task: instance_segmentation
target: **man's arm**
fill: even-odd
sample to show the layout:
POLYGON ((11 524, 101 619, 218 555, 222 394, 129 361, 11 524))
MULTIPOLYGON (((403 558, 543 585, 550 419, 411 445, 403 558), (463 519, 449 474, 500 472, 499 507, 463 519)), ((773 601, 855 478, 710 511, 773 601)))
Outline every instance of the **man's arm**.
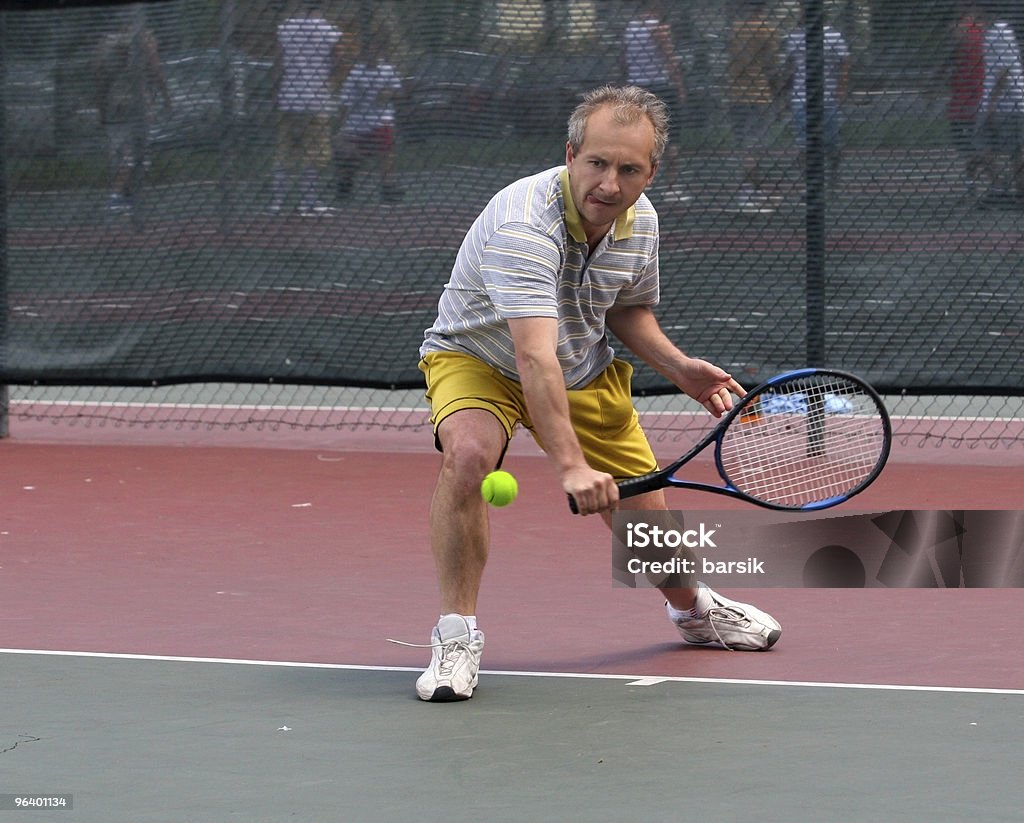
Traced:
POLYGON ((986 65, 991 61, 992 71, 994 78, 984 114, 988 117, 995 112, 1005 92, 1009 78, 1011 62, 1009 56, 1015 47, 1012 38, 1008 41, 1006 37, 1006 32, 997 26, 992 29, 985 39, 986 65))
POLYGON ((332 93, 337 93, 342 89, 355 62, 357 49, 354 38, 351 34, 342 33, 332 49, 331 60, 331 69, 328 84, 332 93))
POLYGON ((660 49, 670 73, 671 82, 676 89, 680 104, 684 102, 687 95, 687 89, 682 64, 676 52, 669 24, 660 21, 652 33, 653 38, 660 49))
POLYGON ((618 490, 611 475, 591 469, 587 463, 570 420, 569 407, 563 372, 557 358, 557 322, 555 318, 532 317, 511 319, 508 323, 515 348, 517 366, 527 407, 535 430, 557 472, 564 491, 574 497, 582 515, 612 508, 618 499, 618 490))
POLYGON ((685 393, 702 404, 714 417, 720 417, 732 408, 732 394, 742 396, 745 392, 742 386, 725 371, 707 361, 687 356, 664 334, 652 310, 645 306, 625 306, 609 309, 606 320, 607 326, 627 348, 685 393))
POLYGON ((992 88, 985 114, 989 116, 995 112, 1005 93, 1009 77, 1009 68, 1003 67, 998 70, 992 88))
POLYGON ((850 64, 851 64, 850 57, 848 54, 844 56, 840 65, 839 74, 837 85, 837 97, 840 103, 845 102, 848 96, 849 92, 850 64))
POLYGON ((280 107, 281 102, 280 97, 284 79, 284 54, 280 31, 279 29, 274 45, 273 58, 270 75, 271 85, 271 94, 275 107, 280 107))
POLYGON ((141 33, 143 51, 148 71, 162 97, 165 109, 170 109, 172 105, 172 99, 160 56, 158 44, 154 34, 148 30, 141 33))
POLYGON ((109 74, 106 55, 102 46, 97 52, 94 62, 95 98, 100 123, 105 124, 107 120, 107 108, 109 88, 109 74))

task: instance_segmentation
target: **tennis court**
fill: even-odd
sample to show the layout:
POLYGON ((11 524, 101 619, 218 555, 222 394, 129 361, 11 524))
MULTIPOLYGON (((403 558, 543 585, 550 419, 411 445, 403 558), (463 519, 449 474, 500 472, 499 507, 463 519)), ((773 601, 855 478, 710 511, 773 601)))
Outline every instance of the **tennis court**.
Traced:
MULTIPOLYGON (((736 653, 682 644, 655 591, 613 586, 611 538, 599 519, 573 517, 545 459, 527 436, 515 437, 504 467, 519 478, 520 498, 492 514, 493 544, 478 615, 487 639, 479 688, 467 703, 423 704, 413 690, 430 652, 389 642, 427 643, 438 605, 427 517, 437 469, 415 356, 467 227, 499 187, 564 161, 565 118, 584 90, 622 79, 623 42, 637 4, 616 2, 474 3, 325 0, 323 25, 391 62, 401 78, 393 131, 400 200, 370 164, 347 178, 338 145, 312 184, 295 176, 285 192, 271 74, 280 23, 309 11, 299 0, 157 0, 141 3, 0 0, 3 180, 0 252, 0 812, 30 810, 34 820, 104 822, 471 823, 667 820, 834 821, 1012 821, 1024 806, 1018 753, 1024 730, 1024 600, 1016 588, 730 588, 724 592, 778 616, 784 635, 768 653, 736 653), (134 156, 127 186, 119 189, 98 105, 97 46, 125 42, 134 156), (158 43, 170 101, 154 111, 153 66, 140 64, 151 37, 158 43)), ((798 154, 794 111, 779 83, 756 152, 770 190, 754 209, 742 203, 751 147, 730 116, 738 3, 697 0, 664 6, 689 92, 672 125, 681 173, 650 188, 660 216, 661 320, 681 347, 726 367, 745 385, 810 363, 855 371, 883 393, 894 421, 893 454, 878 480, 841 509, 846 513, 996 511, 1021 549, 1024 360, 1021 213, 997 178, 972 180, 945 118, 953 5, 771 0, 765 6, 779 34, 824 49, 824 24, 841 27, 852 57, 841 170, 825 175, 822 124, 808 107, 806 156, 798 154)), ((659 459, 670 461, 707 432, 709 419, 638 363, 636 398, 659 459)), ((698 492, 670 491, 671 503, 693 515, 747 504, 698 492)), ((824 87, 825 63, 804 56, 807 88, 824 87)), ((1021 32, 1021 9, 1005 0, 1001 11, 1021 32)), ((713 480, 711 460, 699 460, 691 478, 713 480)))
MULTIPOLYGON (((785 636, 770 653, 742 654, 681 645, 653 592, 611 587, 608 536, 599 522, 571 517, 533 443, 517 437, 506 466, 520 478, 522 494, 511 508, 494 512, 495 544, 484 587, 481 625, 488 637, 480 688, 466 704, 422 704, 411 689, 426 650, 397 647, 388 638, 424 643, 435 614, 432 566, 427 545, 426 508, 438 464, 425 432, 277 432, 96 428, 86 444, 80 431, 48 424, 25 425, 0 444, 4 615, 4 792, 73 795, 74 810, 36 810, 35 819, 99 821, 184 820, 577 820, 667 819, 690 810, 756 819, 925 820, 1013 820, 1022 799, 1012 747, 1024 727, 1024 681, 1019 621, 1023 607, 1018 590, 762 589, 736 592, 780 617, 785 636)), ((899 447, 879 480, 855 500, 857 510, 1019 508, 1019 463, 1009 450, 928 450, 899 447)), ((672 501, 698 512, 706 495, 680 491, 672 501)))

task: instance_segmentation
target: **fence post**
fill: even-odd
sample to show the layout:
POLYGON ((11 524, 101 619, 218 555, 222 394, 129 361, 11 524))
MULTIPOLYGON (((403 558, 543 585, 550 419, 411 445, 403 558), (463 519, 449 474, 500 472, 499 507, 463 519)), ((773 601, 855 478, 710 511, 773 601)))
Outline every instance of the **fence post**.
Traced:
MULTIPOLYGON (((6 372, 8 367, 8 347, 9 327, 7 229, 6 144, 5 140, 6 128, 6 15, 0 11, 0 375, 6 372)), ((9 390, 6 384, 0 382, 0 439, 9 436, 9 390)))
POLYGON ((232 191, 234 168, 234 144, 237 137, 236 105, 238 91, 244 92, 245 76, 236 76, 235 72, 233 48, 234 41, 235 7, 234 0, 223 0, 218 21, 218 59, 220 114, 218 125, 218 185, 220 206, 219 210, 220 230, 223 235, 230 231, 232 208, 232 191), (237 82, 244 84, 241 90, 236 87, 237 82))
POLYGON ((806 338, 806 358, 808 366, 821 367, 825 365, 826 354, 825 339, 825 288, 826 284, 825 231, 826 191, 825 182, 824 103, 825 81, 823 0, 803 0, 805 11, 806 80, 806 164, 805 173, 806 197, 806 280, 805 284, 806 338))

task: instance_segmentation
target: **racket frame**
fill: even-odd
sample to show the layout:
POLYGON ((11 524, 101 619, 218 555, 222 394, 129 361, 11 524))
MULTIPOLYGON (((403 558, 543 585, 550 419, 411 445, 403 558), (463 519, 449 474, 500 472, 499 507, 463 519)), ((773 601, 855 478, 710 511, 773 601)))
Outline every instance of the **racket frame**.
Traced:
MULTIPOLYGON (((815 511, 829 508, 844 502, 860 492, 876 479, 886 464, 891 448, 892 431, 890 418, 882 399, 874 389, 861 378, 840 370, 824 368, 804 368, 786 372, 773 376, 745 394, 710 432, 681 457, 666 467, 641 476, 618 481, 620 500, 664 488, 682 488, 709 492, 741 499, 765 508, 788 511, 815 511), (834 376, 857 384, 874 402, 879 413, 883 436, 882 449, 871 473, 849 492, 822 500, 796 506, 773 503, 753 497, 736 488, 729 480, 722 462, 721 445, 726 431, 735 419, 768 390, 782 383, 817 376, 834 376), (677 478, 674 473, 713 443, 715 444, 714 452, 715 466, 725 486, 677 478)), ((820 432, 811 430, 811 444, 820 448, 820 432)), ((813 430, 815 409, 808 409, 813 430)), ((570 496, 570 509, 577 514, 575 502, 570 496)), ((821 403, 821 399, 814 399, 814 403, 821 403)))

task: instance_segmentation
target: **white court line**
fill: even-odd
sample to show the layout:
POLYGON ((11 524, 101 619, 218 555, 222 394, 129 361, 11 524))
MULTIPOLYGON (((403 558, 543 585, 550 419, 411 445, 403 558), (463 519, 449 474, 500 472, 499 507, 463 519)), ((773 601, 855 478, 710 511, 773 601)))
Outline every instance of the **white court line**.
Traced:
MULTIPOLYGON (((481 670, 480 674, 497 676, 628 681, 624 685, 635 686, 651 686, 663 683, 678 683, 816 688, 970 694, 1009 695, 1024 696, 1024 688, 1018 689, 829 682, 697 677, 651 676, 591 673, 481 670)), ((423 667, 406 667, 221 658, 52 650, 12 649, 0 648, 0 654, 35 655, 168 662, 223 664, 311 669, 420 673, 423 667)))

